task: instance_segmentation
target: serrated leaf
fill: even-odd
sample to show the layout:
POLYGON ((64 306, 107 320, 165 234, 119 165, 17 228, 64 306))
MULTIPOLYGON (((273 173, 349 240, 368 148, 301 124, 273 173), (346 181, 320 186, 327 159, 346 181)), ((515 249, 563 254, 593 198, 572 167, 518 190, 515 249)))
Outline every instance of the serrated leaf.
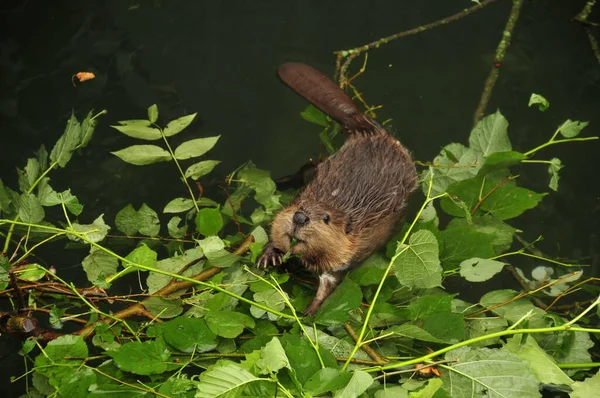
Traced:
POLYGON ((169 299, 161 297, 150 297, 147 299, 142 301, 141 303, 146 309, 149 312, 153 315, 162 319, 167 319, 176 317, 180 315, 183 311, 183 302, 179 299, 169 299))
POLYGON ((291 369, 290 362, 280 341, 277 337, 273 337, 260 351, 260 359, 257 360, 255 364, 260 370, 260 374, 268 375, 273 373, 277 373, 280 369, 285 368, 291 369))
POLYGON ((188 228, 187 223, 180 227, 181 226, 179 226, 182 220, 180 217, 176 216, 170 219, 167 225, 169 235, 174 238, 179 239, 184 237, 186 233, 188 228))
POLYGON ((170 356, 170 352, 160 340, 152 340, 141 343, 136 341, 123 344, 119 349, 111 351, 107 351, 107 354, 113 358, 115 364, 122 370, 139 375, 146 375, 161 374, 167 370, 167 362, 170 356))
POLYGON ((441 285, 441 281, 442 267, 440 266, 438 242, 434 235, 429 231, 423 229, 412 234, 409 239, 409 244, 399 245, 396 252, 398 255, 394 263, 395 274, 398 280, 401 284, 409 287, 424 288, 436 287, 441 285))
POLYGON ((160 147, 152 145, 134 145, 111 153, 128 163, 136 165, 145 165, 172 160, 170 153, 160 147))
POLYGON ((83 147, 87 146, 91 139, 95 130, 97 123, 97 119, 95 119, 93 115, 93 111, 90 111, 82 122, 81 127, 81 139, 80 146, 83 147))
MULTIPOLYGON (((154 267, 160 270, 176 274, 180 273, 183 268, 195 262, 204 256, 202 249, 198 247, 186 250, 182 255, 175 255, 175 256, 163 259, 157 262, 154 267)), ((154 293, 168 284, 172 279, 170 276, 153 272, 150 273, 146 281, 148 287, 149 293, 154 293)))
POLYGON ((549 355, 540 347, 532 336, 524 336, 515 336, 508 338, 505 347, 511 352, 530 364, 531 369, 539 381, 546 384, 569 385, 574 383, 557 365, 553 358, 549 355))
POLYGON ((462 261, 460 264, 460 275, 468 281, 473 282, 481 282, 489 280, 503 269, 505 264, 499 261, 484 259, 475 257, 462 261))
POLYGON ((109 276, 115 274, 119 263, 118 259, 114 256, 91 245, 89 254, 82 260, 82 266, 87 276, 88 281, 97 286, 105 286, 105 279, 109 276))
POLYGON ((228 362, 225 364, 220 362, 211 366, 205 371, 200 374, 200 381, 196 385, 197 387, 196 398, 215 398, 219 397, 228 398, 233 398, 239 396, 246 385, 255 381, 261 380, 237 364, 228 362))
POLYGON ((534 208, 546 194, 540 194, 521 187, 506 185, 502 185, 486 197, 481 204, 482 209, 489 212, 501 220, 505 220, 519 216, 527 210, 534 208))
POLYGON ((160 230, 160 220, 157 213, 154 210, 144 203, 137 212, 138 231, 142 234, 153 237, 158 235, 160 230))
POLYGON ((19 200, 18 209, 18 213, 20 218, 22 222, 34 224, 41 222, 45 218, 45 213, 43 208, 38 198, 33 194, 29 193, 25 193, 20 196, 19 200))
POLYGON ((548 168, 548 172, 551 176, 551 179, 549 183, 549 186, 552 190, 557 191, 558 189, 558 182, 560 177, 559 174, 560 168, 561 170, 563 166, 559 158, 554 158, 550 160, 550 165, 548 168))
POLYGON ((304 385, 304 389, 313 396, 320 396, 327 392, 331 392, 339 389, 348 384, 352 376, 352 373, 333 368, 322 368, 313 375, 310 378, 304 385))
POLYGON ((546 98, 539 94, 532 93, 529 100, 528 106, 530 107, 533 105, 538 105, 538 109, 543 112, 549 108, 550 104, 548 100, 546 98))
POLYGON ((437 343, 446 343, 447 342, 434 336, 425 330, 413 324, 405 323, 405 324, 393 326, 387 329, 387 332, 412 339, 437 343))
POLYGON ((148 118, 151 123, 155 123, 157 121, 158 117, 159 114, 157 105, 155 104, 154 104, 150 106, 147 111, 148 115, 148 118))
POLYGON ((183 160, 191 158, 198 157, 203 155, 215 146, 220 136, 213 136, 215 137, 210 137, 194 139, 184 142, 177 147, 174 152, 175 157, 179 160, 183 160))
POLYGON ((18 271, 18 279, 30 282, 38 281, 46 275, 46 271, 42 267, 37 264, 29 264, 25 266, 25 267, 18 271))
POLYGON ((573 390, 570 394, 570 398, 586 398, 595 397, 600 389, 600 372, 597 372, 594 376, 586 378, 582 381, 578 381, 571 385, 573 390))
POLYGON ((315 317, 314 323, 330 326, 343 324, 349 317, 349 311, 353 310, 359 307, 362 299, 362 293, 358 284, 349 278, 344 278, 342 282, 325 301, 319 309, 315 317))
POLYGON ((136 125, 112 125, 111 127, 128 136, 133 138, 145 140, 157 140, 162 138, 160 130, 156 128, 144 126, 136 125))
POLYGON ((373 382, 373 379, 371 375, 363 371, 358 370, 353 373, 352 377, 349 382, 344 388, 339 390, 335 393, 334 398, 356 398, 366 391, 370 387, 373 382))
POLYGON ((514 397, 517 392, 520 398, 533 398, 541 397, 539 390, 539 382, 528 366, 517 356, 505 350, 497 349, 461 347, 446 354, 445 359, 452 362, 448 373, 441 377, 447 390, 451 392, 453 397, 474 397, 483 396, 494 398, 514 397))
POLYGON ((77 372, 81 367, 85 359, 88 355, 88 349, 86 344, 81 336, 69 335, 63 335, 49 342, 42 353, 37 356, 35 360, 35 372, 47 377, 49 384, 57 388, 70 383, 75 377, 77 372))
POLYGON ((65 166, 71 158, 73 152, 81 142, 81 126, 73 112, 67 124, 64 133, 58 140, 54 146, 50 154, 50 159, 53 163, 56 162, 61 167, 65 167, 65 166))
POLYGON ((118 230, 122 232, 127 236, 131 236, 135 235, 138 231, 138 227, 137 212, 134 207, 130 204, 126 206, 118 212, 115 218, 115 224, 118 230))
POLYGON ((486 116, 480 120, 471 132, 469 139, 470 148, 474 149, 482 154, 486 157, 496 152, 511 151, 512 147, 507 134, 508 122, 498 109, 494 114, 486 116))
POLYGON ((216 347, 217 339, 217 335, 211 331, 204 319, 179 317, 162 324, 163 336, 168 344, 183 352, 190 352, 194 351, 200 353, 210 351, 216 347))
POLYGON ((185 170, 185 175, 187 178, 191 178, 195 180, 211 172, 220 162, 215 160, 206 160, 194 164, 188 167, 186 171, 185 170))
POLYGON ((503 152, 496 152, 489 155, 485 160, 484 166, 479 170, 478 175, 483 176, 490 173, 490 172, 508 168, 518 164, 527 158, 524 154, 514 151, 505 151, 503 152))
POLYGON ((578 135, 590 122, 574 121, 568 119, 559 126, 558 130, 564 138, 572 138, 578 135))
MULTIPOLYGON (((84 224, 72 223, 73 230, 83 235, 92 242, 96 243, 102 241, 105 237, 110 229, 110 227, 104 222, 103 218, 103 214, 102 214, 94 220, 92 224, 84 224)), ((76 241, 80 239, 70 234, 66 236, 71 239, 76 241)))
POLYGON ((197 114, 198 113, 187 115, 171 121, 167 125, 164 130, 165 137, 169 137, 175 135, 180 132, 184 129, 193 121, 197 114))
POLYGON ((168 203, 163 210, 163 213, 179 213, 187 211, 194 207, 194 203, 191 199, 187 198, 175 198, 168 203))
POLYGON ((25 173, 28 183, 29 187, 31 187, 40 175, 40 166, 39 161, 35 158, 29 158, 27 162, 27 164, 25 168, 25 173))
POLYGON ((149 248, 146 244, 142 244, 130 252, 125 258, 127 260, 132 263, 146 266, 150 267, 154 267, 157 262, 157 253, 153 250, 149 248))
POLYGON ((474 149, 465 147, 464 145, 456 143, 451 143, 442 149, 439 155, 434 158, 433 163, 435 166, 423 172, 422 177, 422 190, 427 193, 432 172, 433 174, 433 183, 431 195, 438 195, 446 191, 447 187, 453 183, 474 177, 483 165, 483 157, 482 153, 474 149))
POLYGON ((243 313, 231 311, 225 311, 212 311, 206 314, 205 318, 208 325, 212 332, 219 336, 227 338, 234 338, 243 333, 245 328, 254 328, 255 322, 253 318, 243 313))
POLYGON ((519 231, 518 230, 505 223, 492 215, 474 216, 470 223, 464 218, 456 218, 451 221, 446 230, 450 230, 456 228, 469 228, 481 233, 486 234, 491 236, 491 243, 493 247, 494 256, 500 254, 509 249, 512 244, 514 234, 519 231))

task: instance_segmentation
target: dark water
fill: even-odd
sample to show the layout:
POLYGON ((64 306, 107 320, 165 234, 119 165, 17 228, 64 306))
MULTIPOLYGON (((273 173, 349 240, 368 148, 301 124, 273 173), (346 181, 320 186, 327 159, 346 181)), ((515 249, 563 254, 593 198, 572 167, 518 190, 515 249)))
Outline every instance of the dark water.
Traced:
MULTIPOLYGON (((52 174, 55 189, 70 188, 86 206, 82 220, 87 222, 104 212, 110 225, 116 212, 130 201, 137 207, 145 202, 159 211, 169 199, 186 194, 172 165, 129 166, 108 153, 136 143, 108 126, 121 119, 144 118, 149 104, 159 105, 162 122, 196 111, 199 119, 173 142, 220 133, 220 142, 205 158, 224 161, 211 176, 203 179, 209 195, 219 197, 224 175, 249 159, 278 177, 290 173, 319 151, 318 131, 297 116, 306 104, 278 81, 274 72, 280 63, 292 60, 309 63, 329 74, 333 73, 334 50, 350 48, 451 15, 474 4, 466 0, 402 2, 396 1, 292 2, 274 1, 174 1, 144 0, 82 1, 5 1, 0 2, 0 179, 13 187, 16 180, 14 171, 42 143, 51 146, 60 135, 72 109, 82 118, 90 108, 109 110, 109 114, 102 117, 91 145, 65 169, 52 174), (78 71, 93 71, 97 79, 73 87, 70 77, 78 71)), ((512 2, 501 1, 457 22, 388 44, 370 53, 367 73, 354 81, 370 104, 384 104, 379 120, 393 118, 393 129, 418 160, 430 161, 447 142, 467 142, 474 112, 512 2)), ((510 123, 509 133, 515 150, 526 151, 546 141, 559 123, 568 118, 591 121, 584 135, 600 135, 600 67, 580 26, 570 20, 586 2, 537 0, 525 4, 487 112, 500 108, 510 123), (551 109, 543 113, 526 107, 530 92, 541 93, 551 101, 551 109)), ((567 167, 562 170, 560 191, 545 198, 540 206, 515 223, 530 241, 542 233, 546 240, 538 246, 549 255, 597 262, 600 220, 600 192, 597 157, 599 141, 552 147, 539 154, 538 159, 561 158, 567 167)), ((538 191, 548 191, 545 166, 532 165, 522 168, 522 184, 538 191)), ((22 360, 13 354, 15 343, 3 336, 3 378, 21 373, 22 360)), ((59 264, 64 258, 59 256, 50 260, 59 264)), ((600 11, 591 18, 600 21, 600 11)))

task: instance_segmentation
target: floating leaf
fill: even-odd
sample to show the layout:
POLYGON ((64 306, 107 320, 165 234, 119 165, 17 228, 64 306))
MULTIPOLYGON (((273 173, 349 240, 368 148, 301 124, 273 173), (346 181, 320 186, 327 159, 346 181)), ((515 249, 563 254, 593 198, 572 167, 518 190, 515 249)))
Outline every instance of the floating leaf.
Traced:
POLYGON ((437 240, 432 232, 425 230, 420 230, 411 235, 409 239, 409 244, 399 245, 397 249, 398 255, 394 263, 395 273, 398 280, 401 284, 409 287, 426 288, 436 287, 441 285, 441 278, 442 270, 439 259, 438 254, 439 249, 437 240))
POLYGON ((511 151, 512 147, 507 134, 508 122, 498 109, 494 114, 486 116, 480 120, 471 132, 469 139, 470 148, 471 148, 481 153, 486 157, 496 152, 511 151))
POLYGON ((180 132, 188 126, 194 119, 197 113, 187 115, 174 120, 168 123, 164 130, 165 137, 169 137, 175 135, 180 132))
POLYGON ((156 123, 156 122, 158 118, 158 114, 159 114, 157 105, 155 104, 154 104, 149 107, 147 112, 148 114, 148 118, 151 123, 156 123))
POLYGON ((122 370, 139 375, 147 375, 160 374, 166 371, 170 352, 160 340, 151 340, 153 341, 139 342, 135 341, 126 343, 116 350, 105 352, 114 359, 114 363, 122 370))
POLYGON ((134 145, 111 153, 128 163, 136 165, 145 165, 172 160, 170 153, 160 147, 152 145, 134 145))
POLYGON ((481 282, 489 280, 503 269, 505 264, 498 261, 474 257, 463 261, 460 264, 460 273, 462 277, 471 282, 481 282))
POLYGON ((203 208, 196 214, 195 223, 197 231, 201 234, 205 236, 210 236, 217 235, 223 226, 223 219, 221 213, 218 209, 212 208, 203 208))
POLYGON ((549 108, 550 104, 548 100, 546 98, 539 94, 532 93, 529 100, 528 106, 530 107, 533 105, 538 105, 538 109, 543 112, 549 108))
POLYGON ((152 127, 143 126, 133 124, 135 125, 122 125, 120 126, 116 125, 110 126, 122 133, 130 137, 138 139, 147 140, 157 140, 162 138, 160 130, 156 128, 152 127))
POLYGON ((572 138, 578 135, 590 122, 574 121, 568 119, 559 126, 558 131, 566 138, 572 138))
POLYGON ((210 160, 206 160, 194 164, 188 167, 186 171, 185 170, 185 175, 187 178, 191 178, 195 180, 211 172, 221 161, 210 160))
POLYGON ((207 152, 214 147, 220 136, 213 136, 215 137, 210 137, 194 139, 184 142, 177 147, 174 152, 175 157, 179 160, 183 160, 204 155, 207 152))

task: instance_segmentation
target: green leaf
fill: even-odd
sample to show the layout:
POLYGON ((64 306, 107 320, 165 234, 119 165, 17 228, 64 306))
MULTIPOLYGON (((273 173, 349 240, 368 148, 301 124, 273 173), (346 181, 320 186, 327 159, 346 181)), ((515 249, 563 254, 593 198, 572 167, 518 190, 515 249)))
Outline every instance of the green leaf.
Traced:
POLYGON ((235 338, 243 332, 246 327, 251 329, 255 327, 255 322, 253 318, 243 313, 231 311, 210 311, 205 317, 207 323, 212 332, 219 336, 227 338, 235 338))
MULTIPOLYGON (((97 119, 95 119, 93 114, 93 110, 87 114, 86 118, 82 121, 80 146, 83 147, 87 146, 91 139, 93 135, 95 128, 97 124, 97 119)), ((47 166, 43 166, 44 170, 47 166)), ((44 151, 45 153, 45 148, 44 151)))
POLYGON ((194 201, 188 198, 175 198, 168 203, 163 210, 163 213, 179 213, 187 211, 194 207, 194 201))
MULTIPOLYGON (((281 344, 285 350, 285 353, 290 363, 291 368, 295 370, 295 375, 300 384, 304 384, 312 375, 322 368, 321 363, 314 349, 308 340, 306 336, 300 336, 296 334, 285 333, 280 339, 281 344)), ((320 355, 326 367, 338 367, 337 363, 331 353, 323 348, 321 344, 322 340, 319 336, 319 348, 320 355)), ((313 328, 308 328, 311 332, 313 328)), ((313 340, 316 338, 311 336, 313 340)))
POLYGON ((371 375, 361 370, 358 370, 353 373, 352 377, 349 382, 344 388, 339 390, 335 393, 334 398, 355 398, 359 396, 363 393, 370 387, 374 380, 371 375))
POLYGON ((506 151, 504 152, 496 152, 491 154, 485 159, 485 163, 478 173, 479 176, 483 176, 493 171, 497 171, 502 169, 506 169, 520 163, 527 158, 525 155, 519 152, 511 151, 506 151))
MULTIPOLYGON (((506 319, 498 317, 485 317, 481 318, 475 318, 468 321, 465 331, 465 340, 472 339, 483 336, 502 331, 508 327, 508 323, 506 319)), ((496 338, 492 339, 488 339, 471 344, 470 347, 479 347, 497 345, 501 343, 500 338, 496 338)))
POLYGON ((507 134, 508 122, 498 109, 495 114, 486 116, 480 120, 471 132, 469 139, 470 148, 471 148, 481 153, 486 157, 496 152, 511 151, 512 147, 507 134))
POLYGON ((172 238, 180 239, 184 237, 187 232, 188 227, 187 224, 182 225, 184 226, 179 227, 180 222, 181 224, 182 219, 177 216, 173 216, 169 221, 167 225, 169 236, 174 237, 172 238))
POLYGON ((45 182, 40 187, 40 191, 38 195, 40 199, 43 206, 52 206, 60 204, 64 204, 67 209, 74 215, 80 215, 82 211, 84 206, 78 201, 77 197, 71 194, 70 189, 64 191, 59 193, 55 191, 45 182))
POLYGON ((174 152, 175 157, 179 160, 183 160, 191 158, 198 157, 203 155, 211 149, 212 149, 220 137, 221 136, 213 136, 215 137, 210 137, 194 139, 184 142, 177 147, 174 152))
POLYGON ((178 299, 170 299, 159 297, 149 297, 149 298, 141 302, 148 312, 149 312, 153 315, 162 319, 166 319, 173 318, 181 314, 183 311, 182 307, 183 303, 178 299))
POLYGON ((485 307, 491 309, 496 314, 506 319, 512 324, 517 323, 523 316, 528 316, 529 327, 534 328, 541 328, 549 326, 546 320, 546 312, 535 306, 529 301, 525 299, 513 300, 517 296, 517 292, 506 289, 504 290, 498 290, 487 293, 480 299, 480 304, 485 307), (527 315, 529 312, 531 315, 527 315))
POLYGON ((175 135, 180 132, 184 129, 193 121, 197 114, 198 113, 187 115, 171 121, 167 125, 164 130, 165 137, 169 137, 175 135))
POLYGON ((303 119, 311 123, 313 123, 323 127, 327 127, 329 125, 328 118, 325 114, 313 105, 308 105, 300 114, 303 119))
MULTIPOLYGON (((182 255, 178 255, 160 260, 153 266, 157 269, 175 274, 180 273, 183 268, 191 264, 195 263, 204 256, 202 249, 198 247, 186 250, 182 255)), ((150 295, 154 293, 168 284, 173 278, 169 276, 151 271, 146 281, 150 295)))
POLYGON ((399 245, 396 252, 397 256, 394 264, 395 274, 399 282, 404 286, 420 288, 428 288, 440 286, 441 282, 442 270, 438 256, 439 252, 438 243, 434 235, 429 231, 423 229, 412 234, 409 239, 409 244, 399 245))
POLYGON ((574 383, 556 364, 555 360, 540 347, 532 336, 524 336, 515 336, 508 338, 505 347, 511 352, 523 360, 528 362, 531 369, 539 381, 546 384, 569 385, 574 383))
POLYGON ((137 212, 134 207, 130 204, 126 206, 118 212, 115 218, 115 224, 118 230, 122 232, 127 236, 131 236, 135 235, 138 231, 138 227, 137 212))
POLYGON ((218 209, 212 208, 202 208, 197 214, 195 219, 195 223, 197 231, 201 234, 205 236, 210 236, 217 235, 223 226, 223 219, 221 213, 218 209))
POLYGON ((449 366, 457 372, 451 370, 442 376, 443 384, 452 390, 452 397, 478 397, 482 396, 497 397, 514 397, 516 391, 521 398, 540 397, 539 388, 539 382, 529 367, 520 358, 506 350, 497 349, 461 347, 446 353, 445 359, 452 362, 449 366))
POLYGON ((504 220, 516 217, 520 215, 527 210, 536 207, 539 202, 546 194, 544 193, 540 194, 521 187, 506 185, 502 185, 483 200, 481 204, 482 209, 489 212, 501 220, 504 220))
POLYGON ((273 337, 260 351, 260 359, 257 360, 255 364, 260 370, 260 374, 271 375, 269 374, 277 373, 280 369, 285 368, 292 369, 288 358, 279 339, 277 337, 273 337))
POLYGON ((138 264, 150 267, 154 267, 157 262, 157 253, 153 250, 149 248, 146 244, 142 244, 138 247, 137 247, 126 256, 125 259, 134 264, 138 264))
POLYGON ((34 224, 41 222, 45 218, 45 213, 43 208, 38 198, 34 194, 28 193, 23 193, 20 197, 18 207, 18 213, 20 218, 22 222, 34 224))
POLYGON ((425 330, 413 324, 405 323, 405 324, 393 326, 387 329, 387 333, 394 333, 394 334, 412 339, 442 344, 447 342, 445 340, 435 337, 425 330))
POLYGON ((157 213, 151 208, 144 203, 143 203, 137 213, 138 231, 139 229, 140 234, 149 236, 153 237, 158 235, 160 231, 160 221, 157 213))
POLYGON ((460 264, 460 273, 462 277, 471 282, 481 282, 489 280, 503 269, 505 264, 499 261, 484 259, 475 257, 462 261, 460 264))
POLYGON ((255 381, 261 380, 237 364, 227 361, 219 361, 200 374, 200 382, 197 383, 197 390, 195 398, 215 398, 219 397, 226 398, 232 398, 241 396, 246 385, 255 381))
POLYGON ((65 167, 69 160, 71 159, 72 153, 78 146, 81 142, 81 126, 73 112, 67 124, 63 134, 56 143, 50 154, 50 159, 53 163, 56 162, 61 167, 65 167))
POLYGON ((310 377, 310 379, 305 383, 304 388, 311 396, 320 396, 327 392, 332 392, 342 388, 348 384, 352 376, 352 373, 333 368, 322 368, 310 377))
POLYGON ((194 164, 188 167, 185 172, 185 176, 194 180, 196 180, 201 177, 211 172, 220 162, 215 160, 206 160, 194 164))
POLYGON ((549 181, 549 186, 552 190, 556 191, 558 190, 559 172, 563 167, 562 163, 561 163, 560 159, 556 158, 554 158, 550 161, 550 165, 548 169, 548 172, 551 176, 550 183, 549 181))
POLYGON ((26 177, 28 181, 28 186, 31 187, 40 175, 40 166, 39 161, 35 158, 29 158, 26 165, 25 170, 26 177))
POLYGON ((145 165, 172 160, 170 153, 160 147, 152 145, 134 145, 111 153, 128 163, 136 165, 145 165))
POLYGON ((546 98, 539 94, 532 93, 529 100, 528 106, 530 107, 533 105, 538 105, 538 109, 543 112, 549 108, 550 104, 548 100, 546 98))
POLYGON ((91 246, 89 254, 83 259, 82 264, 83 268, 86 273, 88 281, 97 286, 105 286, 105 279, 109 276, 115 274, 119 263, 117 258, 113 255, 101 250, 94 246, 91 246))
MULTIPOLYGON (((110 228, 103 220, 103 214, 102 214, 94 220, 92 224, 84 224, 72 223, 72 227, 73 231, 77 232, 83 235, 92 242, 96 243, 102 241, 106 236, 110 228)), ((67 235, 68 238, 77 241, 80 239, 72 235, 67 235)))
POLYGON ((18 271, 18 279, 31 282, 38 281, 46 275, 46 271, 42 267, 37 264, 29 264, 25 266, 25 267, 18 271))
POLYGON ((47 377, 50 385, 62 392, 62 388, 78 377, 78 371, 83 364, 85 359, 88 355, 88 349, 86 344, 81 336, 69 335, 63 335, 49 342, 42 352, 35 358, 35 371, 40 374, 47 377))
MULTIPOLYGON (((120 126, 116 125, 112 125, 111 127, 128 136, 133 138, 145 140, 157 140, 162 138, 161 132, 158 128, 136 125, 124 125, 120 126)), ((122 156, 116 155, 120 157, 122 156)))
POLYGON ((155 103, 148 108, 148 118, 151 123, 156 123, 159 114, 157 105, 155 103))
POLYGON ((118 123, 122 125, 141 126, 147 127, 151 126, 152 123, 148 120, 144 119, 134 119, 130 120, 118 121, 118 123))
POLYGON ((166 371, 168 362, 170 356, 170 352, 160 340, 152 340, 141 343, 136 341, 126 343, 116 350, 107 352, 108 355, 113 358, 116 365, 122 370, 139 375, 147 375, 160 374, 166 371))
POLYGON ((362 293, 358 284, 349 278, 344 278, 342 282, 325 301, 319 309, 315 317, 315 323, 330 326, 342 324, 349 318, 349 311, 353 310, 359 307, 362 299, 362 293))
POLYGON ((12 211, 11 207, 11 198, 9 194, 10 189, 4 186, 2 181, 0 178, 0 212, 9 213, 13 212, 12 211))
POLYGON ((582 381, 578 381, 571 385, 573 390, 570 394, 570 398, 586 398, 595 397, 600 389, 600 372, 597 372, 594 376, 586 378, 582 381))
POLYGON ((365 286, 377 284, 381 281, 387 268, 389 261, 386 257, 379 253, 375 253, 367 258, 361 265, 350 272, 348 276, 361 286, 365 286))
POLYGON ((485 234, 490 235, 492 239, 491 243, 493 247, 494 256, 502 253, 509 249, 512 244, 514 234, 519 231, 518 230, 505 223, 492 215, 474 216, 470 223, 465 218, 456 218, 451 221, 447 228, 449 230, 456 228, 471 228, 478 232, 485 234))
POLYGON ((574 121, 568 119, 559 126, 558 130, 564 138, 572 138, 577 136, 590 122, 574 121))
POLYGON ((183 317, 178 317, 159 326, 163 331, 163 336, 166 342, 177 349, 183 352, 190 352, 194 351, 200 353, 212 350, 216 347, 217 339, 217 335, 207 326, 207 322, 203 319, 183 317))
POLYGON ((447 187, 453 183, 474 177, 478 172, 482 166, 483 160, 483 155, 477 150, 470 148, 458 143, 451 143, 442 149, 439 155, 433 161, 434 166, 423 172, 422 181, 422 190, 427 193, 432 172, 433 174, 433 182, 431 194, 433 196, 446 192, 447 187))

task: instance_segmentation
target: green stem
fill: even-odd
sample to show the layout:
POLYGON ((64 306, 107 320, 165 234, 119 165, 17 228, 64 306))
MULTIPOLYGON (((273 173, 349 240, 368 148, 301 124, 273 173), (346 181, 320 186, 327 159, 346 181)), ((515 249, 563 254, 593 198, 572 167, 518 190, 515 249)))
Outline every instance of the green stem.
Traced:
MULTIPOLYGON (((396 260, 407 248, 395 254, 390 261, 386 269, 370 304, 360 332, 352 351, 342 369, 345 371, 356 353, 364 343, 363 339, 365 337, 368 325, 377 300, 387 276, 390 272, 396 260)), ((405 243, 425 208, 431 201, 447 195, 445 193, 432 197, 430 196, 433 184, 433 173, 430 168, 430 180, 428 188, 427 197, 402 239, 397 245, 401 245, 405 243)))
POLYGON ((65 235, 65 233, 57 233, 41 241, 34 245, 29 249, 27 249, 25 253, 18 259, 14 262, 12 263, 14 264, 18 264, 24 260, 38 247, 60 236, 65 235))
MULTIPOLYGON (((420 363, 461 347, 486 340, 493 339, 505 336, 520 334, 528 334, 547 333, 567 331, 594 333, 600 333, 600 329, 573 327, 569 323, 558 326, 545 328, 522 329, 514 330, 506 330, 482 336, 475 337, 430 353, 426 355, 406 361, 396 363, 367 369, 362 369, 367 372, 372 372, 383 371, 420 363)), ((600 301, 599 297, 580 315, 583 315, 594 308, 600 301)))
POLYGON ((562 369, 585 369, 597 367, 600 367, 600 362, 592 362, 590 363, 573 363, 557 364, 558 367, 562 369))
POLYGON ((547 258, 533 254, 528 253, 524 251, 526 249, 520 249, 520 250, 508 253, 501 254, 493 257, 489 258, 489 260, 493 260, 514 255, 521 255, 537 259, 551 263, 566 267, 582 267, 588 265, 578 264, 570 264, 547 258))
POLYGON ((570 138, 566 139, 554 140, 556 133, 555 134, 548 142, 547 142, 523 154, 528 157, 532 155, 536 152, 544 148, 552 145, 564 143, 569 142, 573 142, 577 141, 578 142, 585 141, 596 140, 600 138, 596 136, 592 137, 570 138))
MULTIPOLYGON (((32 227, 46 230, 58 233, 67 233, 74 236, 108 254, 135 268, 168 276, 175 279, 184 281, 223 293, 229 296, 261 309, 287 319, 293 319, 295 318, 291 315, 280 312, 262 304, 253 301, 229 291, 212 283, 207 283, 188 277, 133 262, 119 255, 99 244, 88 239, 84 234, 71 230, 66 230, 54 227, 13 221, 12 220, 0 219, 0 225, 5 224, 9 224, 32 227)), ((113 277, 108 277, 105 282, 110 283, 116 279, 113 277)))
POLYGON ((197 200, 193 192, 191 187, 188 182, 184 172, 179 163, 162 129, 157 125, 154 126, 159 130, 169 152, 181 176, 182 181, 187 188, 197 213, 200 209, 197 203, 197 200))

